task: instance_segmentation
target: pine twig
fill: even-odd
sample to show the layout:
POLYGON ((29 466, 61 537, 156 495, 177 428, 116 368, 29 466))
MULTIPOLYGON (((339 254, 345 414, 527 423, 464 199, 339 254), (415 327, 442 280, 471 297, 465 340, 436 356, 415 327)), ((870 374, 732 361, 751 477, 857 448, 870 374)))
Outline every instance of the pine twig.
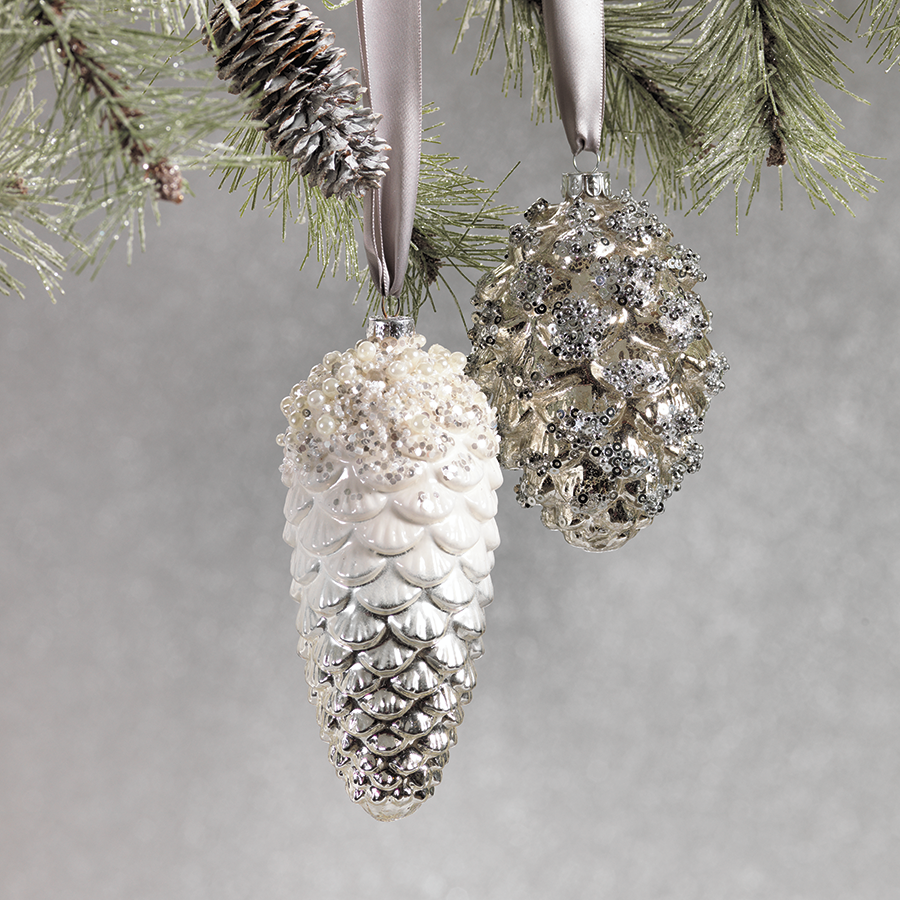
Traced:
POLYGON ((543 22, 542 0, 513 0, 507 8, 508 0, 467 0, 453 50, 457 50, 473 19, 480 17, 483 21, 471 74, 476 74, 488 60, 492 58, 498 43, 502 43, 506 58, 502 87, 503 94, 508 94, 510 87, 523 95, 525 83, 526 44, 533 74, 532 103, 532 117, 537 123, 554 114, 555 104, 549 54, 543 22))
MULTIPOLYGON (((223 168, 247 163, 248 159, 208 139, 212 134, 234 127, 247 105, 222 95, 213 71, 197 64, 193 38, 182 34, 182 16, 191 9, 202 16, 199 0, 152 0, 144 6, 124 7, 109 0, 12 0, 0 4, 0 184, 22 177, 28 194, 1 192, 0 253, 36 270, 52 298, 68 262, 78 271, 100 265, 121 238, 130 254, 136 241, 144 247, 147 208, 159 221, 159 201, 177 203, 188 189, 181 172, 208 165, 213 152, 223 168), (45 231, 74 251, 67 260, 37 240, 45 231), (51 98, 38 103, 38 78, 51 98)), ((20 281, 0 263, 0 279, 7 290, 21 290, 20 281)))
MULTIPOLYGON (((601 155, 625 167, 633 186, 638 148, 641 144, 653 173, 657 196, 665 207, 680 206, 689 191, 681 168, 701 141, 675 67, 688 45, 671 35, 674 18, 674 0, 648 0, 644 2, 619 2, 606 4, 607 94, 601 155)), ((483 19, 473 70, 475 74, 501 45, 507 53, 502 88, 506 94, 511 86, 522 92, 526 77, 526 58, 530 55, 533 76, 532 117, 537 121, 552 115, 556 106, 541 0, 467 0, 454 50, 459 46, 474 17, 483 19)))
MULTIPOLYGON (((502 184, 490 190, 464 169, 454 169, 455 156, 423 153, 420 177, 407 272, 401 295, 388 301, 395 313, 416 316, 424 304, 434 305, 433 291, 444 285, 460 308, 445 272, 451 269, 473 284, 465 270, 493 267, 501 263, 507 244, 504 218, 515 213, 513 208, 493 202, 502 184)), ((326 196, 293 168, 289 160, 270 151, 266 156, 252 156, 264 150, 264 137, 256 124, 244 124, 227 139, 234 150, 248 159, 245 165, 237 165, 223 175, 219 185, 249 193, 240 212, 263 205, 271 215, 281 213, 283 239, 291 222, 306 222, 307 247, 301 268, 315 258, 321 267, 320 279, 343 268, 346 278, 358 282, 357 300, 365 292, 367 308, 376 311, 382 299, 368 278, 368 268, 361 265, 357 235, 362 227, 361 204, 353 197, 326 196)), ((425 142, 438 145, 438 139, 427 134, 440 126, 434 125, 426 129, 425 142)), ((424 114, 435 112, 434 107, 425 107, 424 114)))
POLYGON ((888 63, 888 72, 900 59, 898 52, 900 45, 900 0, 861 0, 860 4, 849 16, 844 17, 849 23, 858 18, 856 31, 859 35, 868 19, 868 26, 863 33, 867 47, 875 46, 869 61, 878 56, 881 64, 888 63))
POLYGON ((423 280, 427 287, 436 283, 444 262, 434 244, 419 227, 414 226, 411 235, 411 244, 421 256, 423 268, 423 280))
MULTIPOLYGON (((8 108, 0 111, 0 192, 0 294, 24 296, 24 283, 10 271, 5 259, 11 259, 32 269, 39 276, 52 301, 60 289, 61 274, 66 262, 58 250, 39 237, 34 228, 55 232, 55 222, 47 207, 58 213, 65 204, 51 200, 58 186, 54 179, 41 176, 37 173, 46 157, 37 122, 39 110, 34 108, 32 98, 35 81, 33 74, 13 97, 8 108)), ((52 146, 48 151, 51 157, 66 157, 65 149, 52 146)))
POLYGON ((850 210, 838 181, 864 197, 874 190, 873 177, 861 164, 861 155, 848 150, 837 137, 840 119, 817 91, 822 83, 858 100, 844 84, 835 50, 843 35, 820 18, 819 8, 798 0, 716 0, 711 7, 700 0, 683 15, 679 36, 694 39, 694 49, 683 64, 683 82, 693 103, 696 134, 703 134, 703 143, 682 170, 693 179, 699 198, 694 208, 702 212, 730 185, 737 204, 742 185, 749 184, 748 209, 760 185, 763 162, 780 170, 788 166, 815 206, 818 201, 833 211, 832 200, 850 210))
MULTIPOLYGON (((783 166, 787 161, 787 152, 785 144, 785 138, 779 114, 771 97, 767 96, 763 102, 761 114, 764 126, 769 134, 769 148, 766 158, 766 166, 783 166)), ((771 77, 777 73, 779 58, 777 46, 777 39, 772 31, 767 17, 762 17, 761 22, 761 30, 766 67, 771 77)))
MULTIPOLYGON (((433 291, 441 286, 447 289, 465 321, 465 317, 451 283, 444 273, 447 269, 455 272, 469 284, 475 285, 467 270, 481 271, 502 263, 507 247, 507 235, 504 218, 517 212, 513 208, 493 202, 511 172, 493 189, 482 187, 480 181, 462 170, 452 167, 457 158, 444 154, 423 154, 418 195, 406 275, 400 294, 387 300, 394 314, 417 316, 426 303, 436 309, 433 291)), ((381 295, 369 280, 367 291, 367 307, 372 312, 381 302, 381 295)), ((436 138, 426 138, 436 144, 436 138)))
POLYGON ((171 163, 164 156, 154 159, 155 153, 151 145, 136 135, 135 123, 145 115, 141 111, 129 105, 123 98, 121 78, 118 74, 109 70, 79 38, 65 34, 64 23, 67 0, 51 0, 40 5, 36 20, 54 29, 54 41, 58 55, 79 80, 85 91, 91 92, 102 101, 101 121, 116 133, 121 147, 133 165, 145 171, 145 177, 155 182, 157 198, 178 204, 183 201, 183 180, 178 166, 171 163))

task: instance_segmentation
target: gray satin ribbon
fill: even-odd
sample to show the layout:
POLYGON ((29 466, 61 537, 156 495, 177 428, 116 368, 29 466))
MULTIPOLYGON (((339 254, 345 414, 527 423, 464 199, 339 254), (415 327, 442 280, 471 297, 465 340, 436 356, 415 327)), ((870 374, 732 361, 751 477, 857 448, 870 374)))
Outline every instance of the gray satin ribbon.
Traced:
POLYGON ((364 83, 368 89, 368 103, 375 112, 383 116, 377 127, 378 133, 389 145, 389 170, 377 189, 367 193, 364 206, 364 242, 372 279, 383 295, 397 295, 402 288, 408 261, 418 186, 421 145, 422 88, 421 43, 421 0, 357 0, 358 23, 364 83))
POLYGON ((599 154, 604 108, 605 82, 605 36, 603 0, 543 0, 543 13, 555 90, 566 135, 574 156, 584 149, 599 154))

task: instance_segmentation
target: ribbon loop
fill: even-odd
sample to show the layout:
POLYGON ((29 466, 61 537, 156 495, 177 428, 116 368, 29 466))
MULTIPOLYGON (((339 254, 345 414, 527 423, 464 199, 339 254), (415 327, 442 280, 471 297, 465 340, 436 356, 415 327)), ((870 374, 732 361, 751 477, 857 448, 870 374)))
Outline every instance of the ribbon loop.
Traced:
POLYGON ((366 194, 364 216, 364 240, 371 276, 382 295, 398 295, 402 287, 407 266, 417 195, 421 147, 422 84, 421 17, 420 0, 357 0, 357 15, 364 82, 369 92, 368 105, 383 116, 377 127, 379 136, 387 142, 389 169, 379 186, 366 194))
POLYGON ((550 59, 557 99, 566 135, 574 156, 585 149, 599 155, 604 111, 605 83, 605 34, 603 0, 544 0, 542 5, 550 59))

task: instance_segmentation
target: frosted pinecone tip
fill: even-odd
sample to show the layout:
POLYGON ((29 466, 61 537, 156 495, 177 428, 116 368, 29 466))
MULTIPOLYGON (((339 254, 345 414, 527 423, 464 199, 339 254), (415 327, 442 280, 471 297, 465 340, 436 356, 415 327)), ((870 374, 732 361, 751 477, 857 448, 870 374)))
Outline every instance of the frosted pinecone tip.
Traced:
POLYGON ((341 68, 346 51, 334 45, 335 36, 307 7, 293 0, 245 1, 236 3, 241 27, 236 30, 227 9, 219 4, 210 19, 211 38, 204 39, 208 47, 215 46, 219 77, 230 82, 230 92, 256 98, 256 116, 264 125, 264 136, 274 151, 290 160, 294 168, 325 195, 342 199, 360 195, 377 186, 388 170, 387 145, 375 132, 380 117, 359 103, 363 91, 355 70, 341 68))

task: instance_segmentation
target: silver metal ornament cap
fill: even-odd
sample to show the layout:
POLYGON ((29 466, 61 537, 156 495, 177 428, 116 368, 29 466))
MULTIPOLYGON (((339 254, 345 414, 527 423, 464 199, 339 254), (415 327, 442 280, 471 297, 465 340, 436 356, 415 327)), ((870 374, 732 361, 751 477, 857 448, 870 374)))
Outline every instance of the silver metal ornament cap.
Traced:
POLYGON ((584 173, 580 172, 564 173, 562 179, 562 195, 564 200, 573 200, 583 196, 595 198, 602 196, 609 196, 610 179, 608 173, 594 172, 584 173))
POLYGON ((367 327, 367 339, 384 340, 388 338, 398 338, 415 334, 416 332, 414 318, 407 316, 389 316, 385 317, 373 316, 368 318, 367 327))

